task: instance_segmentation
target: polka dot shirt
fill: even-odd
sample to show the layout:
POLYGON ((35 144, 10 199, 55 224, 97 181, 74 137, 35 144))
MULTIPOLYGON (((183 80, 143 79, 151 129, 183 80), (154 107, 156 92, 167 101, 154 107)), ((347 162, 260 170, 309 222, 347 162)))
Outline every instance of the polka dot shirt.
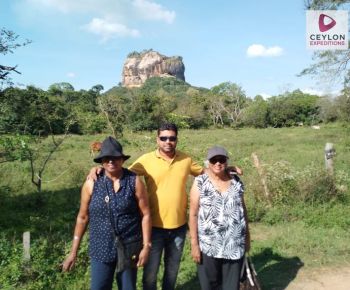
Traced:
POLYGON ((114 241, 113 226, 117 235, 126 243, 141 240, 142 238, 141 221, 141 217, 137 202, 135 195, 135 191, 136 175, 123 167, 123 175, 120 181, 120 189, 115 193, 113 186, 113 181, 104 175, 100 176, 94 184, 93 192, 89 206, 89 226, 90 240, 89 249, 90 257, 101 262, 112 262, 117 260, 117 253, 114 241))

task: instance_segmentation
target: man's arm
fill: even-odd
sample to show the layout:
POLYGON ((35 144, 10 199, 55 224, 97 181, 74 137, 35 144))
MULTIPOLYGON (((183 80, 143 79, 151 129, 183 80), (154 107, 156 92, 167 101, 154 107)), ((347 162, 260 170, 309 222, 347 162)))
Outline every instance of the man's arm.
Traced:
POLYGON ((191 164, 190 171, 191 175, 195 176, 195 177, 204 173, 204 168, 197 163, 197 162, 192 159, 191 160, 191 164))
POLYGON ((145 176, 146 172, 146 171, 143 164, 142 163, 142 156, 139 158, 131 164, 128 168, 129 170, 133 172, 139 176, 145 176))
MULTIPOLYGON (((139 158, 131 164, 128 168, 129 170, 133 172, 139 176, 144 176, 145 174, 145 170, 143 164, 142 166, 142 162, 141 158, 139 158)), ((95 181, 97 180, 97 176, 103 171, 103 167, 99 166, 95 166, 97 167, 92 167, 87 177, 87 180, 91 180, 95 181)))
POLYGON ((89 180, 96 181, 99 174, 104 171, 103 167, 99 166, 96 166, 91 168, 89 173, 86 179, 89 180))

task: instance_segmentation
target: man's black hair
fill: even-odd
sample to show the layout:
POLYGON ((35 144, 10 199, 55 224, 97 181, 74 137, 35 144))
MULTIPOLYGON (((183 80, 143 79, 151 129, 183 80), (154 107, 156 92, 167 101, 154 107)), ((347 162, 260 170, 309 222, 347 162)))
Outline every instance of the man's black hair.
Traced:
POLYGON ((172 131, 174 131, 177 137, 178 131, 178 130, 177 126, 173 123, 163 123, 159 125, 157 132, 157 133, 159 137, 160 132, 163 131, 167 130, 172 131))

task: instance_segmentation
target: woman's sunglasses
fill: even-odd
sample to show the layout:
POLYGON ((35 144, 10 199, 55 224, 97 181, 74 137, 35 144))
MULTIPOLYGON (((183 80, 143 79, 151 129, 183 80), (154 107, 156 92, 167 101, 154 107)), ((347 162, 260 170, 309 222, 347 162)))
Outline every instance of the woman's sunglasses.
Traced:
POLYGON ((119 156, 121 157, 109 156, 105 156, 107 157, 103 157, 102 160, 103 163, 108 162, 113 162, 123 159, 123 157, 119 156))
POLYGON ((221 165, 222 164, 226 163, 227 159, 225 156, 216 156, 210 159, 209 160, 210 163, 212 164, 216 164, 218 161, 221 165))

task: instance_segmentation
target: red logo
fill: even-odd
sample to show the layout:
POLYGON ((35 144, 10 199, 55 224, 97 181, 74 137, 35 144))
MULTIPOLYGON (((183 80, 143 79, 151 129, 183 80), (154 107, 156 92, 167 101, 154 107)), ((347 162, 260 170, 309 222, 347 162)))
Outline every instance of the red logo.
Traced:
POLYGON ((320 14, 319 19, 319 23, 318 21, 319 26, 319 30, 322 32, 328 31, 336 25, 336 21, 331 17, 327 15, 323 14, 320 14), (331 21, 330 23, 326 24, 325 23, 325 18, 330 19, 331 21))

